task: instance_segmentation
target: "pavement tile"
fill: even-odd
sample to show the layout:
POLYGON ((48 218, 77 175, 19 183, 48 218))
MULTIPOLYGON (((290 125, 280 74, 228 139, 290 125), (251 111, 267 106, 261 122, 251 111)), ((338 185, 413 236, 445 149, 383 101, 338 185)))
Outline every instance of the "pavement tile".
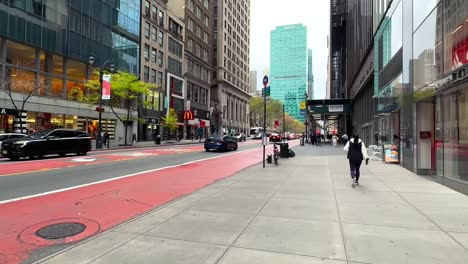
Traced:
POLYGON ((41 263, 48 264, 75 264, 88 263, 93 260, 113 250, 126 243, 132 239, 136 237, 136 235, 126 234, 114 232, 109 232, 95 238, 85 242, 77 246, 67 250, 62 253, 51 258, 41 263))
POLYGON ((468 250, 468 233, 461 233, 449 232, 449 234, 453 237, 468 250))
MULTIPOLYGON (((336 196, 339 203, 372 203, 393 204, 407 204, 404 200, 394 192, 374 191, 368 191, 360 189, 360 186, 356 186, 356 188, 352 188, 345 190, 336 190, 336 196)), ((350 183, 349 183, 351 188, 351 182, 350 183)))
POLYGON ((174 208, 166 207, 141 217, 137 219, 115 229, 115 231, 120 232, 134 234, 142 234, 181 212, 184 209, 180 208, 174 208))
POLYGON ((350 261, 384 264, 393 264, 397 263, 414 264, 440 264, 444 263, 457 264, 464 264, 468 263, 468 251, 451 238, 441 231, 376 226, 352 224, 346 224, 342 224, 348 259, 350 261))
POLYGON ((235 243, 235 246, 253 249, 259 249, 294 254, 298 254, 317 257, 330 258, 345 259, 345 253, 339 223, 335 222, 317 221, 296 219, 278 218, 258 216, 252 222, 235 243))
POLYGON ((335 201, 335 196, 332 190, 328 188, 322 189, 318 188, 314 189, 304 188, 297 188, 297 189, 289 187, 284 188, 280 187, 277 191, 274 196, 276 198, 303 199, 302 200, 325 201, 335 201))
POLYGON ((208 212, 188 210, 154 228, 145 234, 162 237, 186 240, 198 242, 203 242, 224 245, 230 245, 246 227, 253 217, 252 215, 247 215, 224 213, 208 212))
POLYGON ((441 208, 423 207, 419 207, 419 211, 420 210, 428 217, 438 225, 445 231, 462 232, 468 232, 468 209, 452 208, 441 208))
POLYGON ((227 253, 223 258, 219 264, 346 264, 346 261, 331 260, 324 258, 319 258, 280 253, 263 251, 258 250, 246 249, 233 247, 229 249, 227 253))
POLYGON ((435 193, 454 194, 459 193, 454 190, 435 182, 432 182, 428 180, 423 181, 425 182, 417 183, 412 183, 398 182, 399 183, 392 182, 387 184, 395 191, 398 192, 403 192, 426 193, 435 193))
POLYGON ((168 207, 172 207, 171 208, 175 207, 180 208, 185 208, 183 209, 189 208, 201 200, 207 197, 208 197, 208 195, 201 193, 195 193, 186 196, 172 203, 168 204, 168 207))
POLYGON ((342 222, 351 223, 366 224, 401 227, 416 228, 439 230, 439 228, 423 215, 414 208, 406 205, 390 204, 383 204, 341 203, 339 205, 340 217, 342 222))
POLYGON ((290 218, 305 219, 313 220, 334 221, 338 221, 338 214, 336 206, 336 202, 316 201, 290 199, 272 198, 267 204, 258 215, 276 217, 290 218))
POLYGON ((195 204, 191 209, 197 210, 217 212, 235 213, 242 214, 257 214, 261 209, 264 205, 268 199, 263 197, 247 196, 236 195, 230 194, 225 194, 222 192, 214 195, 195 204))
POLYGON ((217 262, 226 250, 226 248, 222 246, 176 240, 145 236, 140 236, 98 259, 90 263, 96 264, 100 263, 124 264, 136 263, 141 264, 152 264, 156 263, 173 264, 213 264, 217 262))
POLYGON ((439 194, 417 193, 400 193, 401 196, 411 204, 418 207, 429 207, 452 208, 468 208, 468 196, 459 193, 453 194, 439 194))

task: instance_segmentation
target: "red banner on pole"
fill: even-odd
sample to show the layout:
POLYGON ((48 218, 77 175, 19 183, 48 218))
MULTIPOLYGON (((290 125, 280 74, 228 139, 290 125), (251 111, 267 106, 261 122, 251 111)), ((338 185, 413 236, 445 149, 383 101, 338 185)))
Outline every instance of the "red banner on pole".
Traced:
POLYGON ((110 100, 111 90, 111 75, 107 74, 105 75, 103 75, 102 90, 102 99, 105 100, 110 100))

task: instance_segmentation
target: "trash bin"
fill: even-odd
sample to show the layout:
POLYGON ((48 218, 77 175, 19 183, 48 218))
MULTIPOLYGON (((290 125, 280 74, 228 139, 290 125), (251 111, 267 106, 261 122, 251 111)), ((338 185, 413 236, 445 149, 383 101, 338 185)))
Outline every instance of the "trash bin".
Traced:
POLYGON ((289 144, 287 143, 279 143, 280 147, 280 157, 283 158, 288 158, 289 156, 289 144))
POLYGON ((157 135, 155 139, 155 144, 159 145, 160 143, 161 145, 161 136, 159 135, 157 135))
POLYGON ((304 137, 303 137, 301 138, 300 139, 300 146, 304 146, 305 145, 304 142, 304 137))

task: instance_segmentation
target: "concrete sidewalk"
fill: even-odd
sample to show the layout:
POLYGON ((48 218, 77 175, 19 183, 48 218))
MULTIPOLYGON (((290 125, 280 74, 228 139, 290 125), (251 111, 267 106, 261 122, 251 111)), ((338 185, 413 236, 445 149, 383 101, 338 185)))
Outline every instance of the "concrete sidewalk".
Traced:
POLYGON ((387 165, 375 162, 362 168, 361 185, 352 189, 347 161, 341 148, 304 146, 295 148, 296 158, 281 159, 278 167, 270 165, 265 169, 257 165, 129 222, 50 257, 40 263, 156 263, 173 264, 210 263, 231 264, 287 264, 390 263, 425 263, 468 264, 468 197, 436 183, 415 175, 397 165, 387 165))

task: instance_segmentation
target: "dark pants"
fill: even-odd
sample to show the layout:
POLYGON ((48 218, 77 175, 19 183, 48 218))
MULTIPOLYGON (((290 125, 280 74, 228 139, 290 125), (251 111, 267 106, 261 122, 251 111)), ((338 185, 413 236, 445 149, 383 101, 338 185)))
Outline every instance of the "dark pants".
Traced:
POLYGON ((360 173, 360 167, 362 163, 362 160, 349 160, 351 176, 352 177, 354 176, 356 179, 356 181, 359 181, 360 173))

